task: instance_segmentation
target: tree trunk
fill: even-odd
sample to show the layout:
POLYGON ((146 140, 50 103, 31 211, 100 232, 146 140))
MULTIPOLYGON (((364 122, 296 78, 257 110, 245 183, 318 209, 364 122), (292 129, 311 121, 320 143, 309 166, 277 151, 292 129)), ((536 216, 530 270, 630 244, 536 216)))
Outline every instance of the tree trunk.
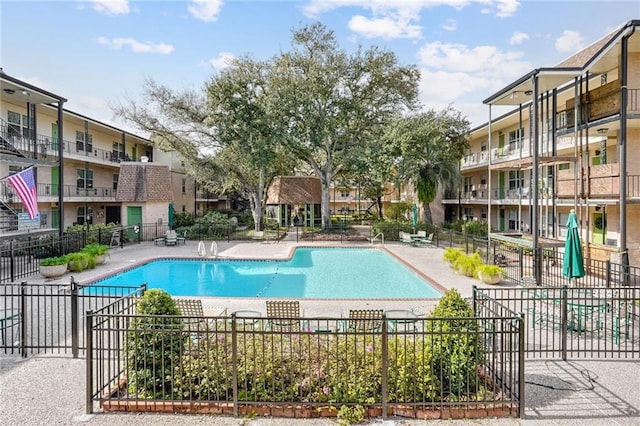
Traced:
POLYGON ((330 199, 330 190, 329 185, 330 179, 326 179, 327 175, 326 173, 321 176, 321 184, 322 188, 321 199, 321 211, 322 229, 330 229, 331 227, 330 199))
POLYGON ((423 203, 424 217, 425 224, 426 223, 432 225, 433 223, 432 213, 430 207, 430 203, 423 203))
POLYGON ((264 190, 265 182, 264 169, 261 169, 259 175, 259 182, 258 187, 255 192, 250 195, 250 201, 253 219, 254 219, 254 230, 258 231, 262 230, 262 220, 264 209, 264 190))
POLYGON ((383 219, 383 210, 382 197, 378 197, 376 200, 376 204, 378 215, 378 219, 381 220, 383 219))

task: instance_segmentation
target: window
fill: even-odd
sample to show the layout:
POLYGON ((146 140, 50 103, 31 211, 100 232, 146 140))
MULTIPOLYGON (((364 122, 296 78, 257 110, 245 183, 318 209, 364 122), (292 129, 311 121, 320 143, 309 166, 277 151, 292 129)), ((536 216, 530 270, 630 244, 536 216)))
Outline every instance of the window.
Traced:
POLYGON ((570 163, 561 163, 563 164, 558 164, 558 170, 568 170, 572 167, 570 167, 570 163))
POLYGON ((112 147, 112 159, 115 160, 124 158, 124 144, 116 142, 113 142, 112 147))
POLYGON ((183 177, 181 187, 183 195, 185 192, 186 194, 186 179, 184 178, 183 177))
POLYGON ((509 149, 513 151, 521 146, 521 141, 523 140, 524 136, 524 127, 513 131, 510 131, 508 137, 509 145, 509 149))
POLYGON ((517 217, 518 219, 518 214, 517 210, 509 210, 508 213, 508 229, 511 230, 517 230, 518 228, 518 224, 517 217))
POLYGON ((77 169, 77 188, 89 189, 93 187, 93 171, 86 169, 77 169))
POLYGON ((468 176, 465 176, 463 180, 463 184, 464 192, 467 193, 471 191, 472 189, 472 177, 468 176))
POLYGON ((344 190, 344 189, 340 191, 341 196, 342 198, 346 198, 349 197, 350 193, 350 191, 348 190, 344 190))
POLYGON ((8 133, 9 136, 23 136, 27 137, 29 131, 28 120, 27 116, 13 111, 7 111, 8 133))
POLYGON ((113 180, 112 187, 114 191, 117 191, 118 184, 119 178, 119 174, 113 174, 113 180))
POLYGON ((481 185, 485 185, 486 187, 487 181, 487 177, 485 176, 481 176, 480 183, 481 185))
POLYGON ((463 220, 470 221, 468 220, 473 220, 473 209, 468 207, 464 207, 466 208, 463 208, 463 220))
POLYGON ((92 222, 92 207, 90 206, 84 207, 86 206, 81 206, 77 208, 77 224, 84 225, 86 220, 90 225, 92 222))
POLYGON ((184 205, 182 205, 182 211, 183 213, 186 212, 186 206, 184 205))
POLYGON ((482 142, 481 148, 481 152, 483 152, 487 151, 487 144, 485 141, 483 144, 482 142))
POLYGON ((509 171, 509 189, 512 190, 522 188, 524 187, 524 171, 515 171, 511 170, 513 171, 509 171))
POLYGON ((80 131, 76 131, 76 151, 79 152, 79 151, 92 152, 92 135, 87 133, 85 136, 85 133, 80 131))

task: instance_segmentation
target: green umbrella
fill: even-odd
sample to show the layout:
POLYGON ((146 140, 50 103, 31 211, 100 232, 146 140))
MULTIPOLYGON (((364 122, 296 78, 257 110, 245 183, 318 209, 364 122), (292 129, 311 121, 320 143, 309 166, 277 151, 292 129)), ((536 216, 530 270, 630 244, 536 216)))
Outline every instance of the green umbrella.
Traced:
POLYGON ((577 217, 574 210, 572 209, 569 215, 567 223, 567 234, 563 259, 562 272, 563 276, 571 280, 585 276, 583 257, 578 227, 577 217))
POLYGON ((168 224, 169 228, 173 229, 174 219, 175 210, 174 209, 173 203, 169 203, 168 210, 168 224))
POLYGON ((417 229, 418 223, 418 209, 416 204, 413 204, 412 218, 412 222, 414 230, 417 229))

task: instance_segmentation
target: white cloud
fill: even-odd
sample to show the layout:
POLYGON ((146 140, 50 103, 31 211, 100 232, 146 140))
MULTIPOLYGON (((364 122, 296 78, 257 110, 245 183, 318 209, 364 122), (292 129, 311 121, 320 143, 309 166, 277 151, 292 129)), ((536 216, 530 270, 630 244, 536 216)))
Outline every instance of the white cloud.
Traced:
POLYGON ((453 19, 448 19, 442 24, 442 28, 447 31, 455 31, 457 28, 457 21, 453 19))
POLYGON ((368 38, 380 37, 385 39, 400 38, 416 38, 420 37, 422 27, 418 25, 414 25, 410 24, 409 20, 395 20, 391 17, 377 18, 370 19, 360 15, 353 16, 348 24, 349 29, 356 33, 368 38))
POLYGON ((525 33, 517 31, 512 34, 512 35, 509 41, 509 44, 513 45, 517 45, 521 44, 525 41, 530 39, 529 35, 525 33))
POLYGON ((90 0, 93 4, 93 9, 97 12, 115 16, 115 15, 126 14, 130 13, 129 0, 90 0))
POLYGON ((496 5, 497 11, 496 16, 501 18, 513 16, 517 10, 520 5, 519 0, 497 0, 496 5))
POLYGON ((77 104, 83 107, 83 109, 95 110, 99 110, 107 108, 107 104, 103 98, 92 96, 86 95, 82 95, 76 100, 77 104))
POLYGON ((187 8, 191 15, 197 19, 206 22, 211 22, 216 21, 220 12, 222 4, 222 0, 192 0, 187 8))
POLYGON ((209 60, 209 63, 214 69, 221 70, 228 67, 230 63, 236 56, 229 52, 220 52, 217 58, 212 58, 214 59, 209 60))
POLYGON ((556 50, 560 52, 575 52, 583 48, 584 37, 579 33, 575 31, 569 30, 564 30, 563 35, 556 39, 555 46, 556 50))
POLYGON ((98 44, 105 45, 111 47, 112 49, 119 50, 126 46, 128 46, 134 53, 152 53, 169 54, 173 52, 174 48, 173 46, 166 43, 140 42, 132 38, 114 38, 110 39, 105 37, 99 37, 97 40, 98 44))

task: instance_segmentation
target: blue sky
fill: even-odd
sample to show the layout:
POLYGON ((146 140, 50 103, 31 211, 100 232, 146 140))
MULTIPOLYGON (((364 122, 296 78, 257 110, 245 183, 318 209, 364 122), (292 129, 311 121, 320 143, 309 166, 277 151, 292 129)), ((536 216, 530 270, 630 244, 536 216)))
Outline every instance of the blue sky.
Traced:
POLYGON ((474 127, 487 122, 489 110, 481 101, 534 68, 555 65, 630 20, 640 18, 640 0, 612 1, 442 0, 388 0, 222 1, 218 0, 166 1, 95 0, 89 1, 62 1, 0 0, 0 64, 6 73, 67 98, 66 108, 104 122, 135 131, 112 115, 109 105, 128 99, 138 99, 146 77, 176 89, 199 88, 212 75, 225 66, 225 58, 247 54, 257 58, 268 58, 290 47, 292 29, 319 21, 335 32, 342 48, 353 51, 359 46, 375 45, 394 51, 402 64, 415 64, 421 71, 421 101, 425 108, 443 109, 450 104, 468 118, 474 127))

